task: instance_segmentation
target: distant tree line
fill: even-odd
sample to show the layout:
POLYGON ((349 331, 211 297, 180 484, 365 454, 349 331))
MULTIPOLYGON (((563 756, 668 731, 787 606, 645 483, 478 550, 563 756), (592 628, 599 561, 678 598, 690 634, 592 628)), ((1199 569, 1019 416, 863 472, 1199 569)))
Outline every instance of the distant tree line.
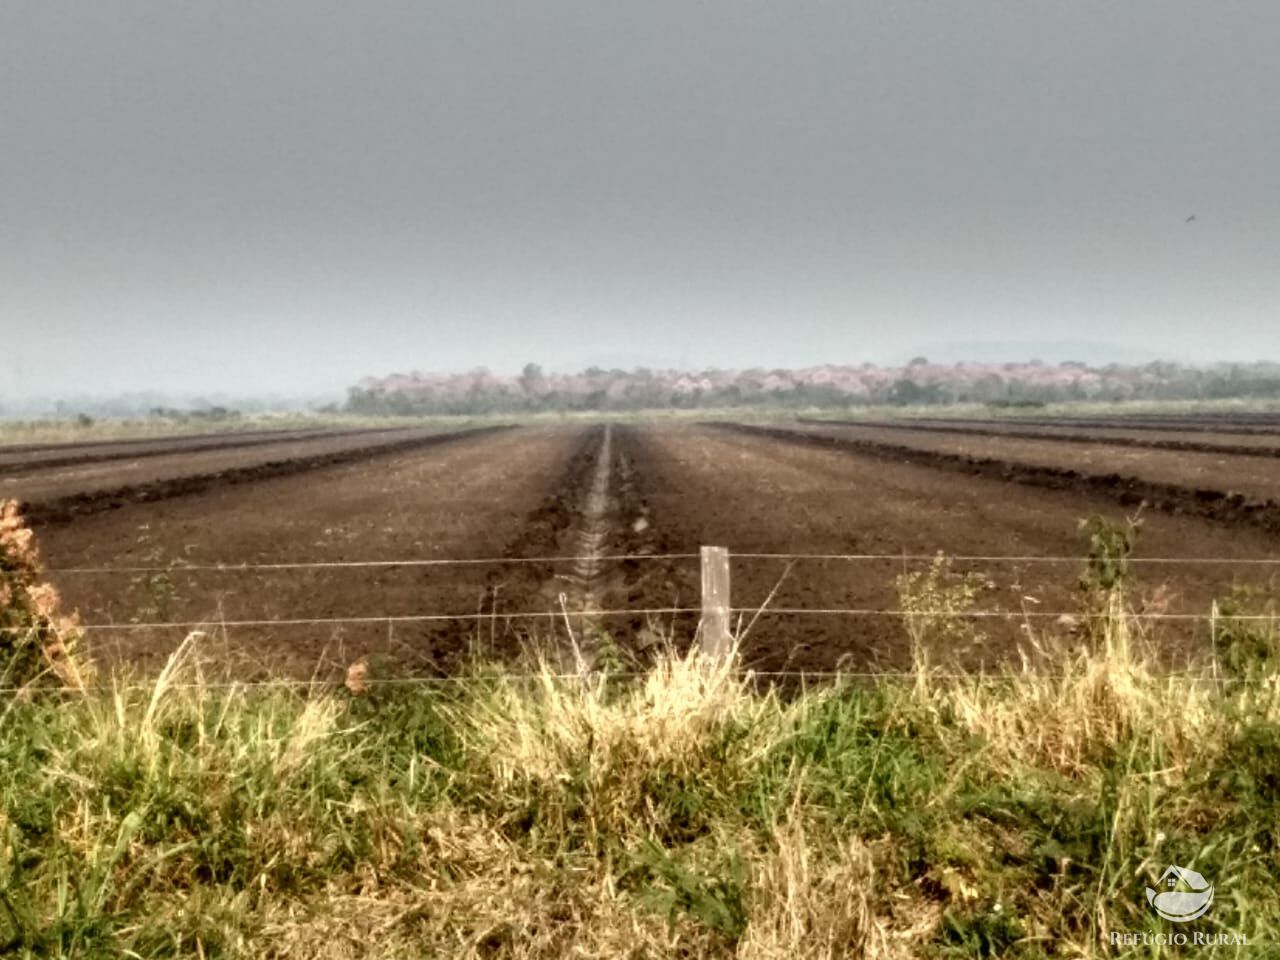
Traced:
POLYGON ((228 420, 239 419, 242 415, 240 411, 222 406, 216 405, 211 407, 188 410, 166 407, 153 407, 148 412, 148 416, 154 419, 161 419, 172 420, 176 422, 205 421, 219 422, 228 420))
POLYGON ((630 370, 590 368, 575 374, 549 373, 531 362, 517 375, 496 374, 485 368, 452 374, 418 372, 365 379, 349 392, 348 410, 369 414, 472 414, 551 411, 626 411, 750 406, 792 408, 870 405, 936 405, 978 403, 999 406, 1029 406, 1076 401, 1188 400, 1238 398, 1280 398, 1280 363, 1225 364, 1197 367, 1162 362, 1134 365, 1091 366, 1081 363, 933 364, 921 356, 905 366, 827 365, 798 369, 703 370, 698 372, 639 369, 630 370))
POLYGON ((0 397, 0 419, 73 419, 81 415, 97 419, 146 419, 182 422, 191 421, 228 421, 248 415, 296 410, 323 410, 326 403, 332 413, 346 402, 340 391, 321 396, 260 395, 256 396, 177 396, 156 392, 136 392, 116 395, 76 395, 56 397, 43 396, 16 398, 0 397))

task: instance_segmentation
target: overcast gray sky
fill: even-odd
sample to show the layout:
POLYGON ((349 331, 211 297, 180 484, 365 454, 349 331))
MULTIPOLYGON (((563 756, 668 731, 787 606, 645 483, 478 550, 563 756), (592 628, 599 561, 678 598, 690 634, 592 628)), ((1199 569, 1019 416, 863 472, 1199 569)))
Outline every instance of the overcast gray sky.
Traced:
POLYGON ((411 369, 514 368, 531 359, 561 370, 592 364, 771 366, 892 359, 958 340, 1088 340, 1180 358, 1280 358, 1280 3, 1270 0, 865 2, 361 0, 0 2, 0 395, 138 389, 251 391, 342 388, 361 375, 411 369))

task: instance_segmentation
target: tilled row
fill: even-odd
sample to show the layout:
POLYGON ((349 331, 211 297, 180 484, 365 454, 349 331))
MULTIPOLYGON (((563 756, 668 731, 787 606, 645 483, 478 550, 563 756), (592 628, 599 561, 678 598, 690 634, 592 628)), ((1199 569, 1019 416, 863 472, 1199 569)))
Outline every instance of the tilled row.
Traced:
POLYGON ((172 437, 106 441, 91 444, 13 445, 0 447, 0 474, 11 476, 64 467, 187 454, 202 454, 317 439, 327 440, 353 436, 412 432, 415 428, 406 427, 389 430, 373 428, 280 430, 257 431, 241 433, 204 434, 178 438, 172 437))
POLYGON ((1280 435, 1280 414, 1261 412, 1234 412, 1229 413, 1174 414, 1166 415, 1151 414, 1141 415, 1081 417, 1011 417, 1008 422, 1025 423, 1046 426, 1061 426, 1091 428, 1113 427, 1137 430, 1175 430, 1196 431, 1211 430, 1215 432, 1248 435, 1280 435))
POLYGON ((524 636, 547 624, 504 620, 512 612, 555 609, 539 593, 556 572, 555 564, 501 563, 503 556, 553 555, 571 527, 576 501, 565 492, 591 460, 588 431, 572 428, 474 431, 430 438, 407 449, 327 465, 293 464, 271 477, 259 471, 155 500, 126 499, 115 508, 76 513, 62 521, 35 525, 53 579, 85 623, 101 626, 88 635, 93 650, 109 659, 149 665, 164 659, 190 626, 199 625, 241 674, 285 671, 303 676, 331 672, 356 657, 377 656, 395 661, 397 672, 446 673, 474 652, 502 657, 517 653, 524 636))
POLYGON ((503 620, 505 627, 538 643, 565 652, 571 647, 589 664, 611 661, 637 663, 664 640, 678 636, 691 637, 697 626, 696 616, 645 613, 696 601, 678 590, 672 562, 661 555, 664 549, 649 507, 640 494, 628 448, 627 429, 599 425, 590 430, 545 502, 528 517, 521 535, 506 548, 511 558, 561 557, 560 563, 516 563, 490 572, 491 608, 499 618, 512 611, 555 611, 560 617, 534 624, 503 620))
MULTIPOLYGON (((683 553, 709 544, 729 550, 735 628, 744 633, 747 664, 764 671, 867 669, 903 665, 909 649, 907 602, 920 609, 963 607, 960 596, 972 593, 974 617, 959 617, 935 653, 940 661, 978 667, 1017 657, 1017 648, 1050 636, 1071 641, 1080 610, 1079 582, 1090 546, 1080 521, 1097 516, 1123 527, 1134 506, 1087 486, 1010 483, 1003 474, 941 469, 932 461, 815 440, 808 434, 707 426, 629 428, 618 437, 636 464, 664 552, 683 553), (957 558, 934 570, 938 553, 957 558)), ((1143 517, 1131 604, 1173 659, 1202 656, 1209 648, 1208 619, 1213 603, 1244 584, 1266 589, 1280 543, 1263 528, 1219 523, 1185 513, 1148 513, 1143 517)), ((684 596, 697 600, 697 566, 679 572, 684 596)), ((923 618, 932 633, 937 622, 923 618)))
POLYGON ((23 503, 23 512, 30 523, 39 526, 69 521, 88 514, 117 509, 130 504, 146 503, 207 492, 213 489, 299 474, 324 468, 451 443, 459 439, 478 437, 514 428, 507 426, 491 426, 447 433, 432 432, 424 434, 416 431, 406 438, 364 445, 317 454, 269 460, 238 467, 206 472, 193 472, 171 477, 81 492, 23 503))
POLYGON ((881 457, 1054 490, 1067 490, 1106 498, 1125 506, 1136 507, 1143 505, 1168 513, 1193 515, 1221 523, 1250 525, 1272 533, 1280 533, 1280 503, 1271 499, 1254 499, 1238 493, 1208 488, 1192 488, 1114 473, 1098 474, 1062 467, 1015 462, 999 458, 951 453, 858 437, 737 423, 715 423, 713 427, 830 449, 844 449, 881 457))
MULTIPOLYGON (((86 512, 38 528, 53 568, 104 568, 102 575, 58 579, 88 622, 121 625, 94 640, 127 662, 163 660, 186 622, 204 622, 244 653, 302 675, 337 669, 356 658, 386 656, 398 672, 451 676, 469 656, 510 660, 537 644, 563 651, 570 635, 583 639, 582 609, 619 611, 591 617, 594 658, 607 651, 638 659, 666 637, 680 647, 697 636, 700 545, 728 546, 732 555, 733 598, 749 664, 759 670, 818 670, 900 664, 907 642, 895 579, 928 563, 906 564, 906 554, 1074 555, 1079 518, 1132 504, 1089 484, 1010 483, 1004 471, 962 469, 948 461, 838 443, 801 432, 759 428, 616 425, 480 431, 440 438, 398 455, 214 486, 186 496, 124 501, 117 508, 86 512), (873 564, 788 555, 878 554, 873 564), (244 570, 216 568, 219 563, 250 563, 244 570), (176 629, 147 628, 172 620, 176 629)), ((1023 627, 1072 609, 1075 568, 1021 562, 971 567, 1000 583, 982 598, 1006 618, 985 622, 982 643, 963 653, 976 665, 1007 656, 1023 627)), ((1155 554, 1249 558, 1266 555, 1276 542, 1260 526, 1227 527, 1186 513, 1162 515, 1146 535, 1155 554)), ((1231 577, 1232 569, 1182 566, 1161 573, 1143 609, 1203 613, 1231 577)))
POLYGON ((870 420, 844 421, 808 418, 800 418, 799 423, 816 426, 847 429, 867 428, 913 432, 943 436, 950 435, 1049 441, 1098 447, 1115 446, 1145 449, 1208 453, 1237 456, 1280 457, 1280 444, 1242 444, 1173 439, 1152 439, 1114 434, 1064 433, 1030 429, 1017 425, 971 421, 969 425, 938 421, 919 423, 906 420, 870 420))

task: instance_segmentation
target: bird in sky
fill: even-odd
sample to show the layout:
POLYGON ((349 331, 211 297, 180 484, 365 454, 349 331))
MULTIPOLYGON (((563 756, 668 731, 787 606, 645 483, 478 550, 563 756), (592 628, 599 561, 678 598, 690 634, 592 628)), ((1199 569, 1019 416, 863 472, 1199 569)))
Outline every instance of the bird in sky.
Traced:
POLYGON ((1188 216, 1184 222, 1189 223, 1197 219, 1195 214, 1191 214, 1193 215, 1188 216))

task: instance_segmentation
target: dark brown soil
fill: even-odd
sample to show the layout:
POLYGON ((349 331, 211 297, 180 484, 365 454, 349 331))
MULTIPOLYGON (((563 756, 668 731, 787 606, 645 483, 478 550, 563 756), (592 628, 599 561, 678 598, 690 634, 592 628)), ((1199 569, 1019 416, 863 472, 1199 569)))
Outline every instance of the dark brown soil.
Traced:
POLYGON ((326 432, 330 428, 320 427, 309 428, 295 427, 285 428, 241 430, 233 429, 192 433, 170 432, 117 437, 109 439, 88 439, 40 442, 0 443, 0 452, 7 462, 11 455, 35 455, 68 451, 82 452, 91 450, 138 446, 186 444, 204 441, 218 442, 239 437, 250 438, 326 432))
MULTIPOLYGON (((619 433, 626 453, 632 458, 664 549, 692 551, 706 543, 731 549, 734 605, 751 611, 769 601, 772 608, 847 608, 890 611, 899 605, 892 582, 897 574, 925 567, 924 562, 756 559, 742 554, 765 553, 935 555, 1083 557, 1079 519, 1097 514, 1121 523, 1126 511, 1113 497, 1087 489, 1047 489, 930 465, 803 437, 797 443, 784 431, 707 428, 631 428, 619 433)), ((745 652, 756 668, 828 670, 840 665, 903 664, 907 639, 900 621, 883 616, 771 615, 766 610, 747 636, 745 652)), ((982 598, 982 608, 1033 613, 1032 626, 1045 626, 1043 615, 1077 611, 1074 584, 1083 564, 1073 560, 1066 563, 984 561, 956 567, 988 576, 997 586, 982 598)), ((1245 559, 1278 556, 1280 539, 1255 529, 1230 529, 1195 517, 1148 514, 1139 553, 1148 557, 1208 557, 1245 559)), ((1149 612, 1206 614, 1213 598, 1227 593, 1233 581, 1265 580, 1269 567, 1227 564, 1159 565, 1137 565, 1144 587, 1137 602, 1149 612)), ((987 640, 957 653, 967 666, 1002 658, 1026 635, 1019 622, 983 621, 987 640)), ((1205 652, 1205 630, 1165 625, 1160 632, 1176 655, 1205 652)), ((678 580, 686 599, 698 596, 696 568, 678 580)))
POLYGON ((874 429, 931 435, 936 437, 961 436, 1011 438, 1086 445, 1103 450, 1109 447, 1131 447, 1145 449, 1266 457, 1280 457, 1280 435, 1255 438, 1244 444, 1232 441, 1219 434, 1199 432, 1132 434, 1124 431, 1095 428, 1089 432, 1071 432, 1072 428, 1057 430, 1046 427, 1011 425, 1006 421, 969 421, 965 422, 897 420, 874 421, 870 420, 846 421, 818 419, 800 419, 799 423, 809 426, 838 427, 854 430, 874 429))
MULTIPOLYGON (((396 671, 441 672, 476 645, 499 656, 511 656, 530 633, 549 630, 549 620, 507 622, 506 613, 553 610, 541 593, 552 568, 542 565, 389 566, 270 570, 187 570, 192 565, 454 559, 474 560, 555 553, 573 515, 575 477, 592 438, 585 428, 471 432, 409 451, 370 458, 232 484, 216 483, 171 499, 126 503, 117 509, 35 526, 52 578, 87 624, 193 622, 207 623, 212 640, 240 662, 237 671, 308 675, 321 664, 329 671, 367 654, 393 658, 396 671), (305 624, 264 627, 219 627, 227 621, 402 616, 457 614, 463 619, 429 623, 305 624), (100 573, 57 572, 85 568, 110 568, 100 573), (121 568, 159 568, 134 574, 121 568)), ((89 637, 95 654, 154 668, 186 632, 174 629, 94 630, 89 637)))
POLYGON ((108 441, 84 444, 20 445, 0 446, 0 473, 9 476, 51 468, 93 463, 238 449, 318 438, 330 439, 349 436, 384 434, 389 431, 374 428, 338 429, 311 428, 299 430, 277 430, 108 441))
POLYGON ((1081 417, 1009 417, 1006 422, 1033 424, 1056 427, 1094 428, 1119 427, 1130 430, 1179 431, 1211 431, 1218 434, 1267 435, 1280 434, 1280 414, 1268 413, 1223 413, 1219 414, 1115 416, 1081 417))
POLYGON ((1273 498, 1280 489, 1280 462, 1250 458, 1118 449, 1103 444, 1084 450, 1050 441, 910 435, 895 431, 864 428, 803 426, 792 429, 729 424, 724 428, 752 432, 794 442, 844 449, 976 475, 995 477, 1017 483, 1108 497, 1129 507, 1144 504, 1164 512, 1192 514, 1225 523, 1254 526, 1280 533, 1280 505, 1273 498))
MULTIPOLYGON (((148 500, 144 484, 109 502, 90 489, 90 513, 35 504, 34 523, 54 580, 88 623, 121 627, 162 621, 207 623, 210 640, 241 674, 334 672, 361 656, 387 659, 386 670, 451 673, 471 650, 503 658, 515 657, 528 642, 563 643, 570 622, 559 602, 581 589, 570 564, 546 559, 575 553, 583 505, 601 445, 603 427, 566 427, 416 437, 411 448, 353 446, 334 461, 306 458, 276 472, 256 462, 231 469, 245 472, 179 478, 163 497, 148 500), (241 620, 414 617, 456 614, 452 620, 220 627, 241 620), (404 564, 304 569, 193 569, 220 565, 390 561, 404 564), (468 565, 412 565, 434 559, 478 561, 468 565)), ((902 623, 894 617, 774 613, 779 608, 896 610, 894 576, 926 565, 903 554, 1071 558, 1065 563, 987 560, 958 566, 994 582, 981 601, 983 609, 1037 614, 1075 612, 1074 583, 1083 549, 1076 523, 1096 513, 1121 521, 1141 497, 1071 478, 1030 483, 1019 470, 898 446, 867 446, 817 434, 725 427, 615 426, 605 554, 628 556, 602 565, 595 591, 604 609, 699 606, 697 558, 651 556, 695 553, 705 544, 731 548, 734 604, 747 620, 769 601, 743 647, 753 667, 770 670, 902 665, 906 649, 902 623), (785 560, 748 554, 890 554, 895 560, 785 560)), ((1147 511, 1139 555, 1168 558, 1225 558, 1240 563, 1137 566, 1143 586, 1135 601, 1149 612, 1202 613, 1237 580, 1257 582, 1271 569, 1242 561, 1280 556, 1280 538, 1255 523, 1228 524, 1190 515, 1147 511)), ((185 634, 177 628, 94 630, 90 635, 95 654, 154 669, 185 634)), ((683 645, 694 635, 695 616, 626 614, 601 618, 601 626, 624 652, 648 649, 659 634, 683 645)), ((1003 659, 1026 635, 1018 621, 990 620, 981 637, 950 653, 968 667, 1003 659)), ((1204 653, 1205 631, 1167 625, 1160 636, 1177 656, 1204 653)))
MULTIPOLYGON (((465 434, 426 429, 409 431, 397 430, 301 440, 274 441, 250 451, 238 448, 176 452, 161 458, 102 463, 67 471, 46 467, 0 481, 0 497, 12 497, 24 503, 24 512, 33 523, 63 522, 87 514, 116 509, 127 504, 148 502, 195 494, 217 487, 247 483, 449 442, 465 434)), ((490 427, 467 432, 479 434, 508 428, 490 427)))

